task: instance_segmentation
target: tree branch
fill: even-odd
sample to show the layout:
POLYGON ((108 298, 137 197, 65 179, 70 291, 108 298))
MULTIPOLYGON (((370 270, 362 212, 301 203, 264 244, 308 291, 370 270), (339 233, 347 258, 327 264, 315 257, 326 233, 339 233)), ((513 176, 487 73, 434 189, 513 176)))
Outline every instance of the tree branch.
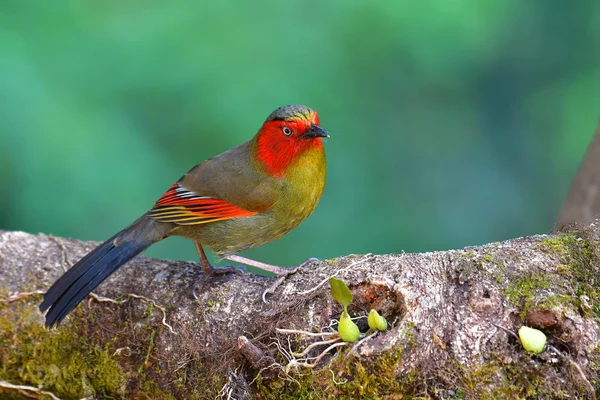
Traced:
MULTIPOLYGON (((597 386, 600 363, 600 310, 599 247, 600 220, 585 229, 556 235, 541 235, 464 249, 434 253, 351 256, 325 261, 300 271, 286 280, 266 305, 260 295, 271 282, 270 278, 250 275, 204 276, 197 263, 137 258, 120 269, 95 292, 114 301, 86 301, 56 330, 48 331, 37 308, 43 292, 69 267, 68 261, 82 257, 97 244, 17 232, 0 232, 0 379, 10 384, 35 387, 65 399, 92 396, 116 396, 142 398, 214 398, 225 393, 230 398, 299 396, 309 390, 323 398, 373 394, 382 395, 404 394, 450 398, 461 391, 468 398, 552 395, 589 392, 588 386, 571 366, 547 355, 531 356, 514 339, 493 327, 495 323, 516 330, 524 323, 547 333, 550 343, 577 363, 591 384, 597 386), (342 309, 331 297, 326 279, 336 275, 347 283, 355 298, 348 310, 352 317, 366 316, 373 307, 390 322, 390 328, 358 346, 353 357, 345 357, 352 347, 314 346, 315 337, 289 335, 290 330, 311 332, 318 336, 333 331, 342 309), (321 358, 311 370, 287 367, 285 354, 301 353, 305 359, 321 358), (197 279, 199 298, 195 300, 191 290, 197 279), (125 301, 133 296, 145 301, 125 301)), ((366 317, 357 321, 362 332, 367 332, 366 317)))

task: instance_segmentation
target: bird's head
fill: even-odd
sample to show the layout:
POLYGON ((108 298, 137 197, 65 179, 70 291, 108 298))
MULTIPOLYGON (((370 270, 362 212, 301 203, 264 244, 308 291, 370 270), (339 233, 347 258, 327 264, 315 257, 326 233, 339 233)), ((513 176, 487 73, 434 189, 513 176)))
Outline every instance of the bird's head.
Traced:
POLYGON ((317 112, 304 105, 288 105, 279 108, 272 112, 262 126, 256 136, 257 150, 257 158, 269 173, 275 176, 282 176, 287 167, 301 155, 310 150, 323 151, 322 138, 329 137, 328 133, 319 126, 319 120, 317 112))

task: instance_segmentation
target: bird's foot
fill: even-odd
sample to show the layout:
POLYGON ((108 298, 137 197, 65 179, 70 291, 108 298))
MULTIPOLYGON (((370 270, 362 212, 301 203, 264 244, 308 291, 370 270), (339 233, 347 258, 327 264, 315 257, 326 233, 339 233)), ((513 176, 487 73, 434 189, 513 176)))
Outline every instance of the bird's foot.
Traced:
POLYGON ((278 287, 282 284, 286 277, 297 272, 300 268, 305 267, 315 262, 322 261, 316 258, 311 258, 293 268, 284 268, 282 267, 264 263, 250 259, 237 255, 230 255, 225 257, 225 259, 257 268, 261 270, 275 274, 277 276, 277 280, 264 291, 262 295, 262 299, 266 304, 266 296, 269 294, 273 294, 278 287))
POLYGON ((317 258, 310 258, 302 263, 292 268, 283 268, 279 267, 283 271, 275 272, 277 276, 276 281, 272 284, 263 292, 262 297, 263 302, 266 303, 266 296, 269 294, 273 294, 278 287, 283 283, 288 276, 293 274, 297 272, 298 270, 302 268, 310 265, 321 260, 317 258))
MULTIPOLYGON (((205 276, 210 276, 221 275, 231 273, 243 273, 247 272, 246 267, 244 266, 232 266, 216 267, 211 264, 208 259, 199 241, 194 241, 200 259, 202 268, 205 276)), ((198 300, 197 290, 200 283, 204 284, 205 279, 201 279, 194 283, 192 289, 192 293, 195 299, 198 300)))
POLYGON ((219 267, 213 266, 209 264, 206 267, 203 262, 202 266, 204 273, 204 277, 196 281, 193 285, 192 289, 192 293, 195 299, 198 300, 198 287, 206 282, 205 277, 210 276, 222 275, 231 273, 242 274, 247 273, 247 268, 244 266, 227 266, 219 267))

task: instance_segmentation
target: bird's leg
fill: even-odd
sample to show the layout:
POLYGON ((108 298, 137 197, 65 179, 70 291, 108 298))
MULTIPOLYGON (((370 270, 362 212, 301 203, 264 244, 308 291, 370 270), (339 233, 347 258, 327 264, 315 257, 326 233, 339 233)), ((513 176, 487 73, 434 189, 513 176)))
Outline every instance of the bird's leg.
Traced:
MULTIPOLYGON (((245 269, 244 267, 236 267, 232 266, 224 267, 216 267, 211 265, 201 245, 198 241, 194 241, 200 260, 202 268, 205 274, 205 275, 222 274, 241 272, 243 273, 245 269)), ((195 282, 192 288, 192 293, 194 298, 198 300, 197 288, 202 280, 197 280, 199 281, 195 282)))
POLYGON ((310 258, 304 262, 292 268, 285 268, 257 261, 236 255, 225 256, 225 259, 257 268, 269 272, 274 273, 278 278, 275 282, 264 291, 262 295, 262 299, 266 304, 266 294, 273 294, 279 285, 284 281, 287 276, 295 273, 301 268, 309 265, 320 260, 314 258, 310 258))
POLYGON ((224 274, 238 272, 244 272, 244 267, 235 267, 231 266, 221 267, 216 267, 211 265, 199 241, 194 241, 201 263, 201 265, 206 275, 215 274, 224 274))

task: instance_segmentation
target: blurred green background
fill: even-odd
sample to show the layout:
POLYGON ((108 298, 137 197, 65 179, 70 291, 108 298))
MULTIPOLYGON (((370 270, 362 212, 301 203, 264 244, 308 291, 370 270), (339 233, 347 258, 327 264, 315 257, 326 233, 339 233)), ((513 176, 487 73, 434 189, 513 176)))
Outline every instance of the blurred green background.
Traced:
MULTIPOLYGON (((171 184, 195 164, 251 138, 271 110, 288 103, 305 103, 319 112, 322 126, 332 134, 327 141, 328 173, 327 189, 315 214, 285 238, 244 254, 268 262, 290 266, 310 256, 325 258, 354 253, 393 253, 455 248, 550 231, 600 116, 600 2, 594 0, 573 2, 505 0, 501 1, 267 1, 240 2, 62 1, 5 1, 0 6, 0 228, 103 241, 146 211, 171 184)), ((192 242, 169 238, 146 253, 166 258, 198 260, 192 242)))

